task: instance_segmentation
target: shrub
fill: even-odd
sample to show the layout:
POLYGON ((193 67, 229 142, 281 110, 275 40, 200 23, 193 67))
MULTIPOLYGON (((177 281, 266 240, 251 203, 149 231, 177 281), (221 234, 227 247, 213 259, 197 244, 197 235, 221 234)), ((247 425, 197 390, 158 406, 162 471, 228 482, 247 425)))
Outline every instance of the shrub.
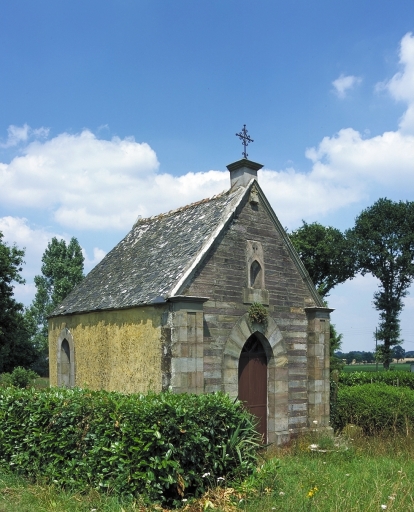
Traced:
POLYGON ((362 428, 365 434, 371 435, 388 431, 409 433, 414 425, 414 390, 402 387, 394 387, 383 384, 365 384, 353 386, 344 386, 339 388, 336 405, 331 418, 332 427, 336 430, 342 430, 348 424, 353 424, 362 428))
POLYGON ((261 303, 257 302, 253 302, 249 308, 248 313, 250 322, 255 323, 261 323, 265 324, 267 323, 268 313, 267 309, 261 303))
POLYGON ((65 486, 78 490, 90 485, 96 489, 128 496, 141 495, 152 501, 176 503, 184 496, 202 494, 205 485, 202 475, 208 472, 214 481, 220 476, 226 479, 243 478, 255 469, 259 436, 256 432, 253 417, 247 413, 239 402, 233 402, 224 394, 192 395, 166 393, 142 395, 125 395, 103 391, 95 392, 77 389, 23 390, 8 388, 0 391, 0 459, 23 474, 34 477, 41 476, 65 486))
POLYGON ((384 371, 378 372, 354 372, 341 372, 339 376, 339 385, 350 386, 372 383, 382 383, 393 386, 403 386, 414 390, 414 373, 403 371, 396 371, 388 372, 384 371))
POLYGON ((10 373, 6 372, 0 374, 0 387, 7 387, 12 386, 11 375, 10 373))
POLYGON ((27 370, 22 367, 17 367, 10 373, 5 373, 1 374, 0 384, 4 387, 13 386, 20 388, 25 388, 29 386, 38 376, 38 374, 31 370, 27 370))

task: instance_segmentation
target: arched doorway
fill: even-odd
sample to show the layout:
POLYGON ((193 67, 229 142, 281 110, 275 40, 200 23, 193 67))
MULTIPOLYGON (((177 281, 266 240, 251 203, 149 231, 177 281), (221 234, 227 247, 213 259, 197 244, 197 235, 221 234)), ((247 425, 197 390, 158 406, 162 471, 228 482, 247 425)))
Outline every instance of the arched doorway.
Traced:
POLYGON ((267 357, 263 346, 259 338, 253 333, 248 339, 244 345, 239 360, 238 383, 238 395, 240 400, 245 403, 247 410, 259 419, 258 429, 259 433, 263 435, 264 443, 267 439, 267 357))

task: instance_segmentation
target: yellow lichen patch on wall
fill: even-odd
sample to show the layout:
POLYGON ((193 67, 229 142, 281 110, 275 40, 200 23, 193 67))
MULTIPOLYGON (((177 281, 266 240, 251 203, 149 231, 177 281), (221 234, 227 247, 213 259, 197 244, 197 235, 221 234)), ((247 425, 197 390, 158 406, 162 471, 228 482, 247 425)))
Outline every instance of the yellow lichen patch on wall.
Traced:
POLYGON ((162 386, 161 361, 161 320, 164 307, 141 307, 122 310, 80 314, 51 318, 49 322, 49 341, 50 381, 51 385, 57 385, 58 379, 57 356, 59 336, 63 328, 68 328, 73 338, 75 359, 75 385, 92 389, 103 389, 128 393, 145 392, 149 390, 160 391, 162 386))

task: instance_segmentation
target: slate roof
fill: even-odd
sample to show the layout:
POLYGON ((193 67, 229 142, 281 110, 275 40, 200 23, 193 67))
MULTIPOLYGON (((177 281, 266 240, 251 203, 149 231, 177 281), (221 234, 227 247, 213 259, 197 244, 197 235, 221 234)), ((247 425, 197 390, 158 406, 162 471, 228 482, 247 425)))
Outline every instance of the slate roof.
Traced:
POLYGON ((248 188, 241 187, 235 190, 229 190, 218 195, 160 215, 139 220, 121 242, 112 250, 106 256, 65 299, 56 309, 51 316, 111 309, 125 308, 140 305, 164 302, 180 281, 192 267, 203 252, 210 245, 217 235, 217 231, 236 208, 248 188))

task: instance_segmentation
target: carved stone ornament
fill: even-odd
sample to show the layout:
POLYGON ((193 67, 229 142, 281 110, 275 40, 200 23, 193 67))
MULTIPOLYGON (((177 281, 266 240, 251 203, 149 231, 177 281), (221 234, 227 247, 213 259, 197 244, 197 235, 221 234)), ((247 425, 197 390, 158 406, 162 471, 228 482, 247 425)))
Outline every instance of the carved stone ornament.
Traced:
POLYGON ((259 198, 257 189, 254 185, 251 190, 250 195, 249 202, 252 204, 257 205, 259 202, 259 198))

